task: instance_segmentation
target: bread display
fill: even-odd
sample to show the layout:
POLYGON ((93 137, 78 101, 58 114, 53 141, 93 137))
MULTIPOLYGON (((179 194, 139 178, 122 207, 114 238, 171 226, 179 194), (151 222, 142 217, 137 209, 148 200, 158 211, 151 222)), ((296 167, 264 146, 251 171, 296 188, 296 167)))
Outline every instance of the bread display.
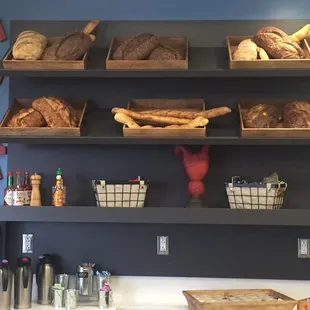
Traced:
POLYGON ((173 47, 165 46, 160 44, 152 51, 148 57, 149 60, 178 60, 182 59, 182 57, 179 52, 172 48, 173 47))
POLYGON ((33 101, 32 106, 33 108, 42 114, 46 122, 48 127, 78 127, 78 120, 75 112, 73 108, 64 100, 60 98, 52 97, 42 97, 33 101))
POLYGON ((289 103, 284 107, 283 116, 283 118, 284 126, 290 128, 310 128, 310 104, 309 102, 301 101, 294 101, 296 102, 289 103))
POLYGON ((253 41, 260 47, 264 49, 271 58, 280 59, 301 59, 305 58, 305 54, 301 47, 300 47, 299 43, 295 42, 292 38, 279 28, 273 27, 263 27, 257 31, 256 35, 253 37, 253 41))
POLYGON ((20 33, 12 49, 12 54, 15 59, 22 60, 36 60, 40 59, 44 51, 47 44, 47 38, 43 35, 35 31, 30 30, 20 33))
POLYGON ((272 128, 277 126, 281 120, 281 112, 278 108, 273 105, 267 104, 259 104, 254 106, 250 109, 243 115, 245 128, 246 127, 251 128, 272 128))
POLYGON ((43 118, 42 114, 32 108, 28 108, 30 109, 22 109, 14 115, 13 116, 9 121, 7 125, 9 127, 42 127, 46 125, 45 119, 43 118))
POLYGON ((253 60, 257 59, 258 53, 258 46, 254 43, 252 39, 248 39, 241 41, 241 42, 238 46, 236 51, 233 54, 233 59, 236 60, 253 60))

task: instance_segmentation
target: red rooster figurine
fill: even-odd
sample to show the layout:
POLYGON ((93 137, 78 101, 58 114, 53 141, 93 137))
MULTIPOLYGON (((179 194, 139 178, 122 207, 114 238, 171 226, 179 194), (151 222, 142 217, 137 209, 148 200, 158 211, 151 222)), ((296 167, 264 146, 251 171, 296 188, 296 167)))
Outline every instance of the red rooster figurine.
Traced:
POLYGON ((202 203, 201 198, 204 192, 204 184, 202 180, 208 172, 209 166, 209 160, 208 156, 209 148, 208 146, 204 145, 199 152, 194 153, 190 151, 186 148, 181 146, 177 146, 173 149, 176 155, 183 154, 183 163, 185 171, 188 176, 190 180, 188 186, 188 191, 191 196, 188 206, 191 207, 202 207, 202 203))

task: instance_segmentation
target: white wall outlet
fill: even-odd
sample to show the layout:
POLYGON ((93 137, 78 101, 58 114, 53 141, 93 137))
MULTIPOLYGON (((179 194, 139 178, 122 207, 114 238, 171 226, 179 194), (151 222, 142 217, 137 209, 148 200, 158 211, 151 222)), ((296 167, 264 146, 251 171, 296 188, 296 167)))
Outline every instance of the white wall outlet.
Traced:
POLYGON ((157 236, 157 255, 169 255, 169 240, 168 236, 157 236))
POLYGON ((310 258, 310 239, 305 239, 299 238, 298 241, 298 258, 310 258))
POLYGON ((33 234, 23 234, 22 237, 22 253, 25 254, 29 253, 33 253, 33 234))

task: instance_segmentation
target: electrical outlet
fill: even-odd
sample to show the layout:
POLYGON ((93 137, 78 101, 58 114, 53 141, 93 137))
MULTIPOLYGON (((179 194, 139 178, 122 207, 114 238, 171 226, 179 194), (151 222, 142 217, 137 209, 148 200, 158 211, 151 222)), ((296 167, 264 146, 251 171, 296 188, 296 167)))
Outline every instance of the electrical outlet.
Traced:
POLYGON ((23 234, 22 237, 22 253, 24 254, 29 253, 33 253, 33 234, 23 234))
POLYGON ((298 258, 310 258, 310 239, 298 239, 298 258))
POLYGON ((168 236, 157 236, 157 255, 169 255, 169 240, 168 236))

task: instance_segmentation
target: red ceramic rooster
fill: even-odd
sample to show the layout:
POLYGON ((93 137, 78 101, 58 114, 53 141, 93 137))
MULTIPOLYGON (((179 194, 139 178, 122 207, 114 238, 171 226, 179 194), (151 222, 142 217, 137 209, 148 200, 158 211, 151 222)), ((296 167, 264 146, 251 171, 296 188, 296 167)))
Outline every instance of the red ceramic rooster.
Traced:
POLYGON ((186 147, 177 146, 173 149, 176 155, 183 154, 183 163, 186 173, 189 177, 190 181, 188 185, 188 191, 191 195, 191 199, 189 205, 191 207, 202 207, 201 199, 199 198, 204 192, 204 184, 202 180, 208 172, 209 166, 209 160, 208 156, 209 148, 208 146, 204 145, 199 152, 194 153, 190 151, 186 147))

